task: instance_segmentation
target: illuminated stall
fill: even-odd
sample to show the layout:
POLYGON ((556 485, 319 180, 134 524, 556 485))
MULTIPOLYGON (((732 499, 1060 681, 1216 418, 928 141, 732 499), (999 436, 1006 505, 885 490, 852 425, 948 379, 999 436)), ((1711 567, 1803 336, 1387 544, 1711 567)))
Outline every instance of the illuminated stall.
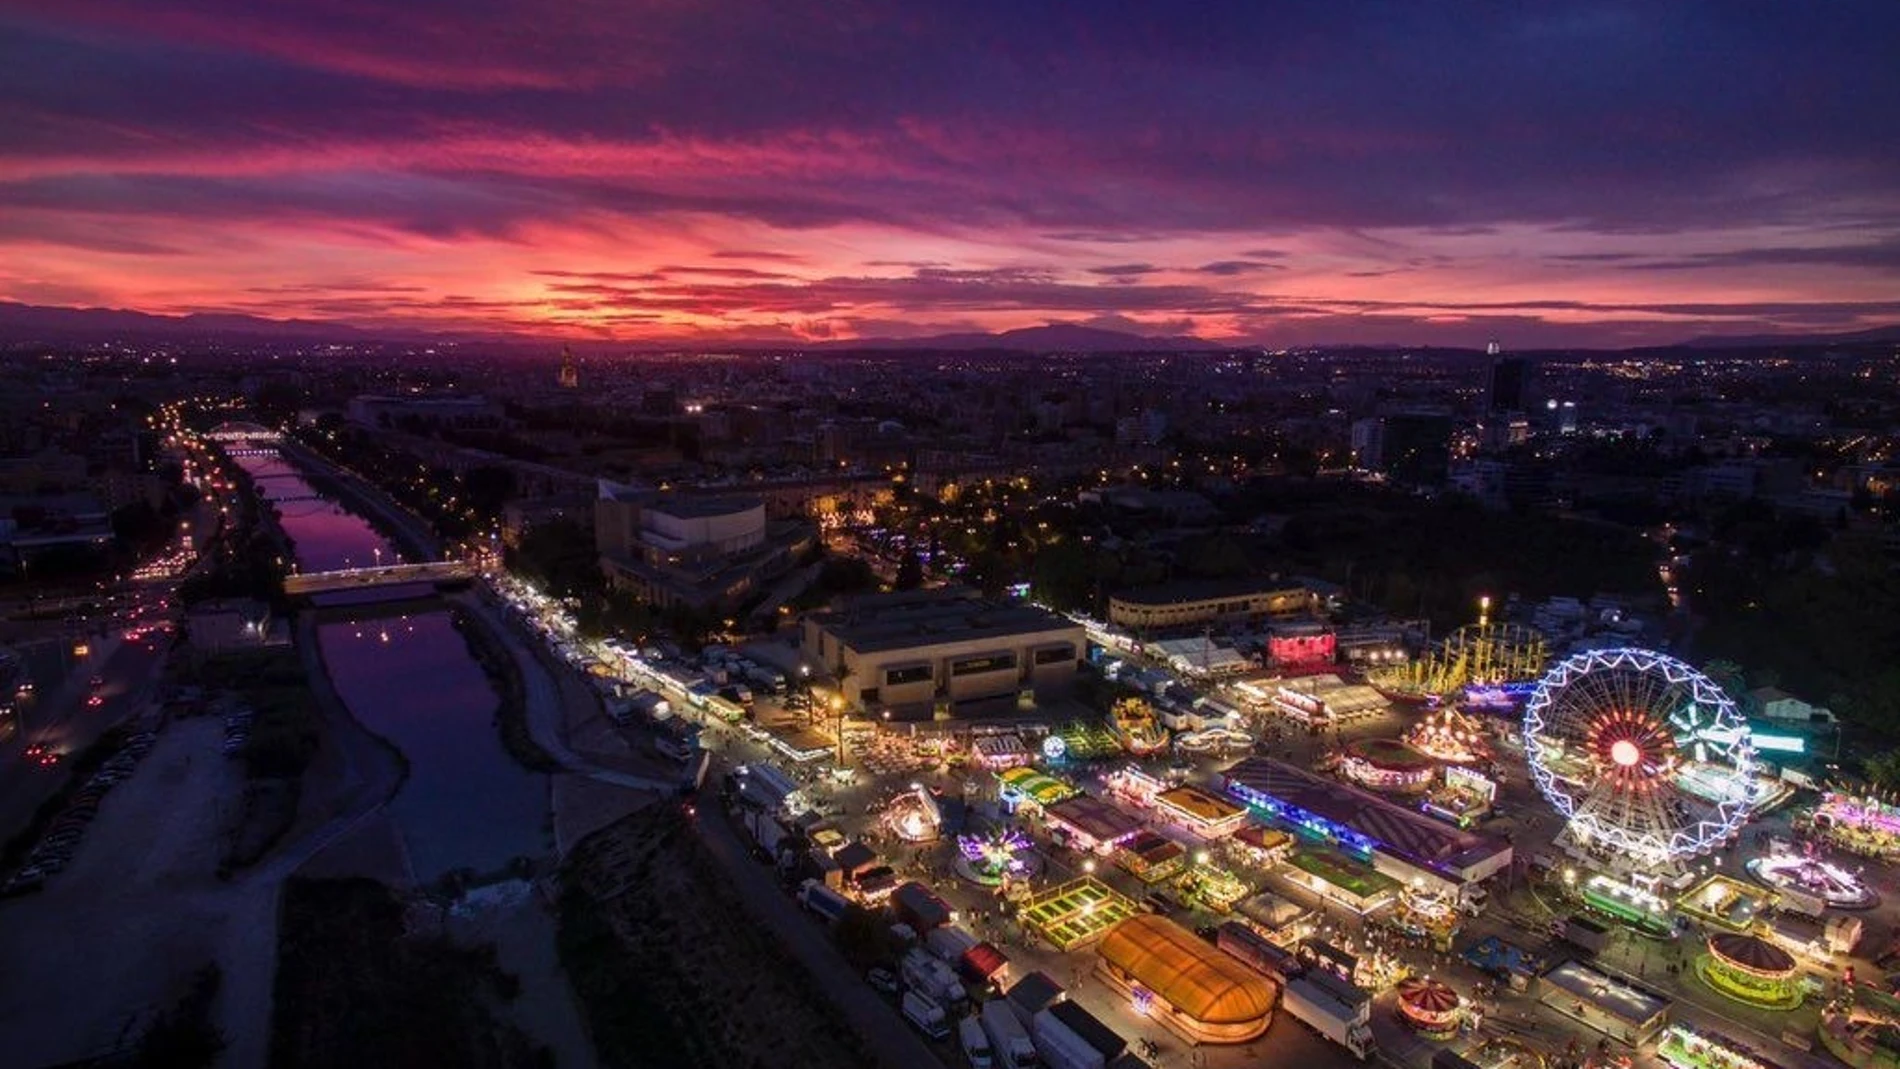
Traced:
POLYGON ((1130 838, 1115 855, 1117 864, 1146 884, 1158 883, 1178 874, 1185 864, 1186 852, 1180 845, 1157 834, 1143 831, 1130 838))
POLYGON ((1293 853, 1277 873, 1290 882, 1362 916, 1390 906, 1395 901, 1400 885, 1399 881, 1338 853, 1313 849, 1304 849, 1293 853))
POLYGON ((1774 1063, 1764 1060, 1723 1037, 1695 1031, 1685 1024, 1671 1024, 1664 1032, 1657 1046, 1657 1057, 1673 1069, 1780 1069, 1774 1063))
POLYGON ((1020 736, 1013 734, 977 737, 972 744, 972 758, 978 766, 992 771, 1028 765, 1032 762, 1034 756, 1020 736))
POLYGON ((1450 764, 1442 770, 1442 784, 1419 804, 1425 813, 1463 828, 1474 826, 1489 812, 1494 804, 1498 788, 1496 783, 1473 769, 1450 764))
POLYGON ((1250 823, 1239 829, 1231 839, 1247 860, 1260 867, 1270 867, 1284 860, 1294 849, 1295 841, 1292 835, 1281 830, 1250 823))
POLYGON ((1247 817, 1245 808, 1193 785, 1180 785, 1155 795, 1156 810, 1172 822, 1204 838, 1218 838, 1231 835, 1245 825, 1247 817))
POLYGON ((1447 706, 1426 716, 1405 734, 1404 741, 1416 750, 1437 760, 1455 764, 1471 764, 1486 760, 1491 754, 1482 725, 1453 707, 1447 706))
POLYGON ((1017 767, 1004 770, 996 775, 1000 785, 1000 796, 1005 809, 1011 813, 1023 808, 1040 810, 1081 793, 1071 784, 1028 767, 1017 767))
POLYGON ((1141 822, 1107 801, 1082 794, 1055 803, 1045 808, 1045 816, 1057 840, 1082 851, 1108 854, 1143 830, 1141 822))
POLYGON ((1153 807, 1156 796, 1171 786, 1166 780, 1136 765, 1130 765, 1107 774, 1106 782, 1109 790, 1144 808, 1153 807))

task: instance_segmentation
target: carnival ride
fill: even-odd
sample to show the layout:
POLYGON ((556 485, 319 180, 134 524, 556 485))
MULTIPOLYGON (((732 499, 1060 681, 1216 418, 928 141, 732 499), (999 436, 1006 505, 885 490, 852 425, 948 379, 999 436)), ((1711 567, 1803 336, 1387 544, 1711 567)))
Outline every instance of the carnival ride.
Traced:
POLYGON ((1488 759, 1490 755, 1483 727, 1478 721, 1454 708, 1447 706, 1426 716, 1405 733, 1403 740, 1412 748, 1435 759, 1453 764, 1474 764, 1488 759))
POLYGON ((1746 865, 1748 872, 1759 881, 1778 890, 1789 891, 1819 899, 1827 907, 1842 909, 1867 909, 1878 903, 1878 896, 1856 873, 1807 853, 1779 853, 1753 858, 1746 865))
POLYGON ((1486 621, 1459 628, 1419 659, 1369 670, 1368 683, 1397 698, 1420 700, 1451 695, 1468 686, 1497 684, 1534 679, 1543 671, 1548 658, 1545 640, 1538 631, 1515 624, 1486 621))
POLYGON ((1796 961, 1788 952, 1756 936, 1738 933, 1720 933, 1709 937, 1707 944, 1708 954, 1698 961, 1697 972, 1709 986, 1726 997, 1763 1009, 1790 1010, 1799 1006, 1805 996, 1796 961))
POLYGON ((1830 791, 1809 819, 1814 831, 1841 849, 1858 856, 1887 859, 1900 855, 1900 808, 1875 797, 1857 797, 1847 793, 1830 791))
POLYGON ((1146 756, 1157 752, 1166 746, 1169 738, 1167 731, 1160 723, 1149 703, 1139 697, 1129 696, 1116 702, 1109 713, 1109 726, 1125 749, 1134 756, 1146 756))
POLYGON ((1581 652, 1561 662, 1539 681, 1524 712, 1523 739, 1533 783, 1567 822, 1556 843, 1592 856, 1611 869, 1652 874, 1679 870, 1690 859, 1710 852, 1735 835, 1752 810, 1747 784, 1754 774, 1754 756, 1745 723, 1726 694, 1705 676, 1679 660, 1648 650, 1628 648, 1581 652), (1717 770, 1734 787, 1714 799, 1683 789, 1679 773, 1690 766, 1717 770))
POLYGON ((1425 1038, 1442 1041, 1451 1039, 1458 1033, 1463 1016, 1463 1001, 1446 983, 1427 977, 1409 977, 1397 985, 1397 1007, 1400 1018, 1415 1031, 1425 1038))
POLYGON ((955 838, 958 849, 953 867, 960 877, 983 886, 993 887, 1034 877, 1042 868, 1041 859, 1029 837, 1014 829, 998 828, 984 834, 960 834, 955 838))
POLYGON ((932 793, 920 785, 913 785, 908 789, 898 794, 887 804, 881 815, 881 820, 890 831, 903 841, 913 843, 935 842, 939 837, 942 821, 941 808, 932 793))

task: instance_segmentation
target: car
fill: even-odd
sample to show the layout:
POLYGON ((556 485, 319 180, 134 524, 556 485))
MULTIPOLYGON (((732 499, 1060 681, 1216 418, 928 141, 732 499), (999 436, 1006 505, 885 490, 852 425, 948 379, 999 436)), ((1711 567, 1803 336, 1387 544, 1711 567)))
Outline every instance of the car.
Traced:
POLYGON ((105 683, 103 676, 95 675, 90 679, 90 686, 94 689, 102 688, 105 683))
POLYGON ((882 994, 895 995, 899 990, 898 978, 893 971, 881 966, 870 968, 866 975, 867 983, 882 994))

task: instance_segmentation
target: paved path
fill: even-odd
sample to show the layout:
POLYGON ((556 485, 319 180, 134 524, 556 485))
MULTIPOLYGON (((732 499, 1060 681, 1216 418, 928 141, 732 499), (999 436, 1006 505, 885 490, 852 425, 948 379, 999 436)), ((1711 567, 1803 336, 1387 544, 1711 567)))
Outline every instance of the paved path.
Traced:
POLYGON ((702 805, 696 825, 713 856, 732 875, 731 884, 755 920, 768 925, 787 949, 796 957, 877 1063, 890 1069, 917 1069, 944 1064, 935 1051, 845 961, 825 931, 764 875, 767 870, 749 857, 749 851, 720 806, 702 805))
POLYGON ((535 654, 525 644, 494 607, 481 597, 458 595, 450 599, 468 611, 500 641, 512 658, 523 684, 523 698, 529 732, 534 741, 568 771, 586 775, 597 780, 635 789, 671 793, 679 788, 682 779, 639 775, 605 767, 576 753, 569 747, 560 728, 565 720, 564 698, 559 682, 535 654))

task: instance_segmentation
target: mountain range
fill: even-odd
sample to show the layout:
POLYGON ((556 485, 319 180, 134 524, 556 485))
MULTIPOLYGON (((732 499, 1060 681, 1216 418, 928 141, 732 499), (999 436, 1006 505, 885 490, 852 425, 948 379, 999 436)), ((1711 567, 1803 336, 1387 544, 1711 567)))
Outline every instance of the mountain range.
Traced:
MULTIPOLYGON (((45 306, 0 300, 0 339, 19 341, 101 341, 133 337, 180 342, 204 342, 242 338, 291 342, 437 342, 453 340, 519 344, 528 341, 520 336, 477 332, 436 332, 420 329, 370 329, 328 320, 276 319, 223 312, 165 315, 123 309, 45 306)), ((915 337, 846 339, 791 345, 770 342, 752 345, 720 343, 719 348, 946 351, 1011 350, 1034 352, 1165 352, 1222 351, 1239 346, 1188 336, 1145 336, 1066 322, 995 332, 964 332, 915 337)), ((1835 334, 1702 336, 1680 343, 1690 348, 1743 348, 1900 342, 1900 323, 1859 331, 1835 334)))

